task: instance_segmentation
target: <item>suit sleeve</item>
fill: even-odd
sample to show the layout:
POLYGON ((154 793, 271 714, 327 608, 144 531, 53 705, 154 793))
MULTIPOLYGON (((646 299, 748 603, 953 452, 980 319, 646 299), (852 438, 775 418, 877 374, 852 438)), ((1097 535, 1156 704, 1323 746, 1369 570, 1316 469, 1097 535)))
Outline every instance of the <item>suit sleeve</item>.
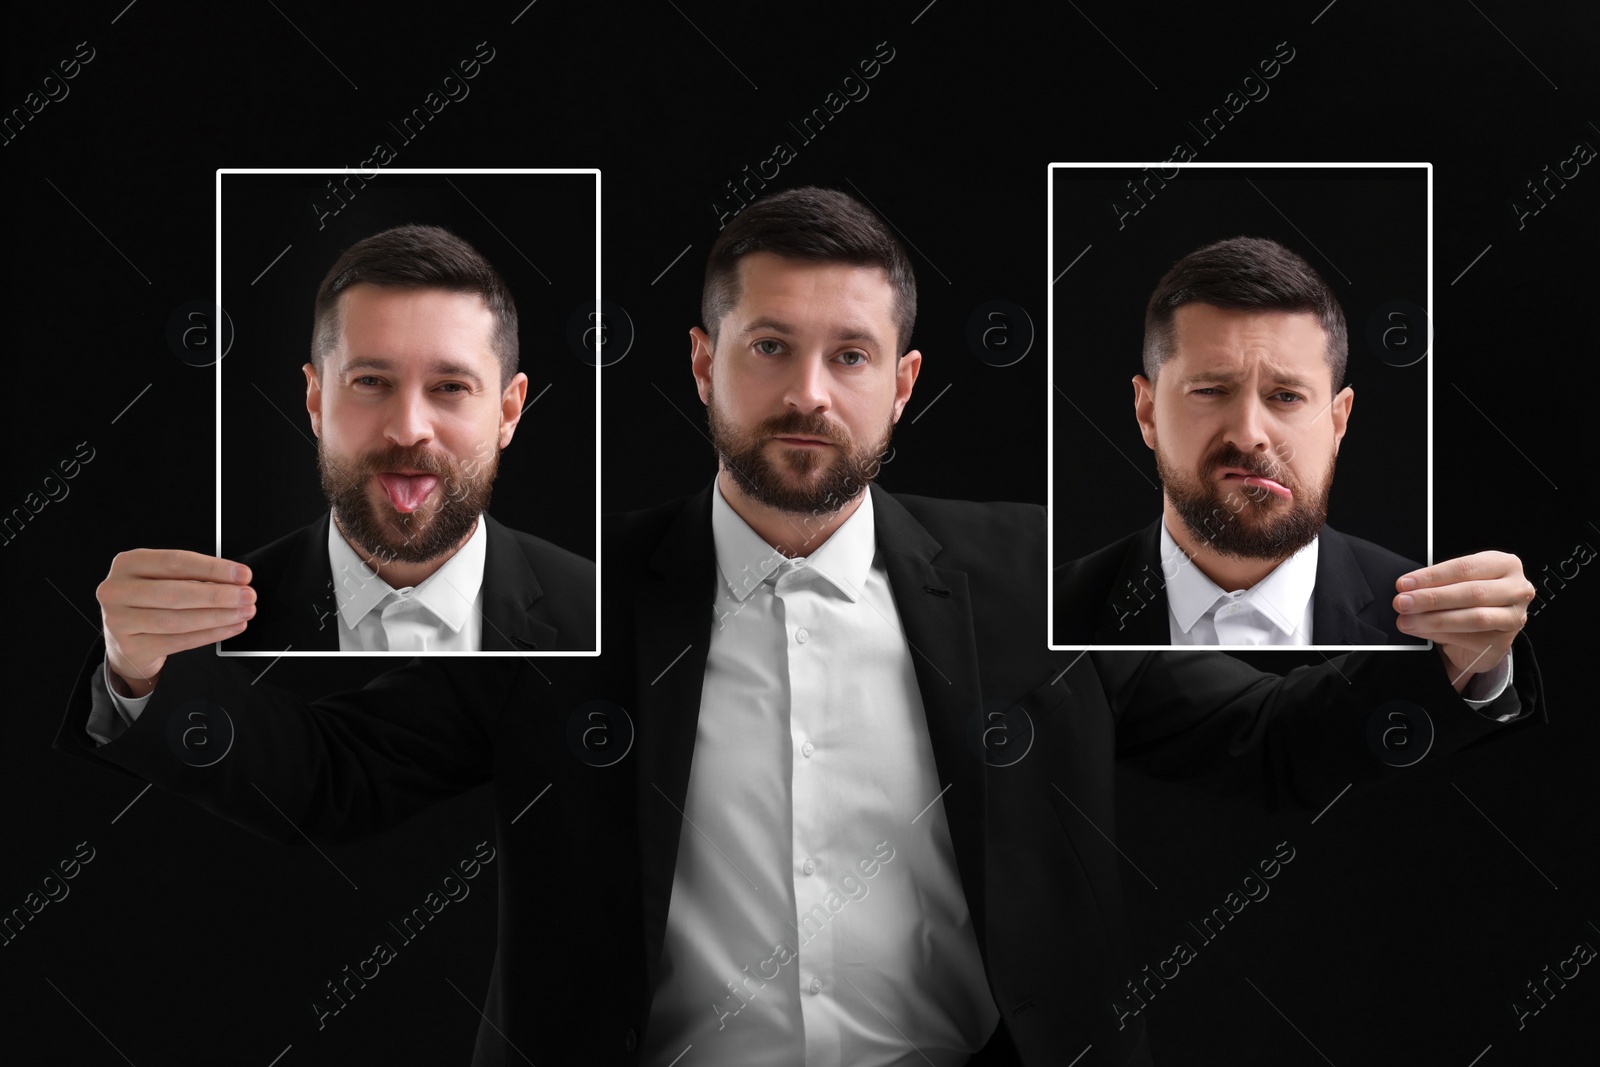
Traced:
POLYGON ((144 712, 112 741, 98 745, 86 728, 93 714, 111 705, 104 681, 103 645, 95 644, 80 675, 54 746, 68 754, 133 774, 271 840, 338 843, 375 834, 402 822, 429 804, 481 784, 491 777, 494 727, 507 702, 520 666, 508 661, 502 670, 485 670, 482 661, 418 660, 379 676, 361 689, 311 701, 254 679, 256 674, 204 647, 170 656, 144 712))
POLYGON ((1118 757, 1155 777, 1186 782, 1267 807, 1321 808, 1349 784, 1375 783, 1406 772, 1380 757, 1385 746, 1375 739, 1394 723, 1404 723, 1409 743, 1429 745, 1413 767, 1548 720, 1538 668, 1526 635, 1519 635, 1513 647, 1517 662, 1514 685, 1480 714, 1467 704, 1450 685, 1436 652, 1355 652, 1278 676, 1214 651, 1094 654, 1117 719, 1118 757), (1520 712, 1516 722, 1500 723, 1493 716, 1520 712))

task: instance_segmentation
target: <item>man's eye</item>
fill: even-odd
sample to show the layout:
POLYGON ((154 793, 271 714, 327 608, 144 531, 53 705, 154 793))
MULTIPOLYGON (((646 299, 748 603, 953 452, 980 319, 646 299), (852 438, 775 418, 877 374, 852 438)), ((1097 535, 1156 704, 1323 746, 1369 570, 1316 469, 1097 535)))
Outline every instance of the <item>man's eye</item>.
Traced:
POLYGON ((847 366, 858 366, 863 364, 869 360, 865 353, 856 350, 852 350, 841 353, 835 358, 847 366))
POLYGON ((449 393, 462 393, 470 391, 468 387, 462 383, 456 382, 447 382, 440 384, 437 388, 442 391, 449 393))
POLYGON ((1292 404, 1301 402, 1305 399, 1298 394, 1287 391, 1282 391, 1273 394, 1273 398, 1292 404))
POLYGON ((783 349, 782 343, 769 339, 756 341, 753 347, 758 353, 764 355, 776 355, 781 353, 783 349))
POLYGON ((1208 396, 1221 395, 1221 389, 1216 387, 1201 387, 1193 390, 1193 395, 1204 396, 1208 396))
POLYGON ((363 375, 352 379, 353 384, 366 387, 376 387, 382 385, 381 379, 370 375, 363 375))

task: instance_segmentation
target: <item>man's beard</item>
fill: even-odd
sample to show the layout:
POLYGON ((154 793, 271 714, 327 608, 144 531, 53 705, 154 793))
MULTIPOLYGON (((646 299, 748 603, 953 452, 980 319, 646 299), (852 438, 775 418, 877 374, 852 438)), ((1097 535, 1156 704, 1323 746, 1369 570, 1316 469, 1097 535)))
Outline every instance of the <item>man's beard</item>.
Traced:
POLYGON ((1155 452, 1159 472, 1166 495, 1193 538, 1204 542, 1221 555, 1238 559, 1285 560, 1316 538, 1325 522, 1337 454, 1331 455, 1320 489, 1313 491, 1296 479, 1287 465, 1257 454, 1245 454, 1228 443, 1217 448, 1200 465, 1201 476, 1179 471, 1162 452, 1158 442, 1155 452), (1277 481, 1294 495, 1287 501, 1265 489, 1217 479, 1214 475, 1219 467, 1235 467, 1277 481))
POLYGON ((738 429, 720 412, 714 394, 708 390, 708 420, 713 446, 738 488, 757 502, 780 511, 805 515, 828 514, 838 511, 856 497, 872 482, 884 460, 894 422, 889 419, 879 440, 858 446, 848 432, 819 414, 807 415, 794 411, 765 420, 749 432, 738 429), (766 446, 774 437, 800 435, 827 439, 833 448, 786 448, 774 459, 766 446))
POLYGON ((420 447, 392 446, 347 462, 331 456, 319 438, 318 457, 323 492, 334 511, 340 531, 360 552, 380 563, 427 563, 451 552, 472 532, 475 520, 488 506, 499 457, 497 450, 472 473, 420 447), (385 495, 375 507, 369 489, 375 474, 400 470, 437 475, 439 504, 428 503, 408 514, 396 510, 385 495))

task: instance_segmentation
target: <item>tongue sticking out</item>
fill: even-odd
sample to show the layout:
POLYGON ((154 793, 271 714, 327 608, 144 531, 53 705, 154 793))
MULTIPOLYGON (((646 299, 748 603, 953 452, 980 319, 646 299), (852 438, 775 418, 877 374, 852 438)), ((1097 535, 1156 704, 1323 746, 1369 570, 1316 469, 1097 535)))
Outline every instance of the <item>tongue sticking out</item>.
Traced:
POLYGON ((384 473, 377 476, 386 492, 393 507, 399 512, 406 514, 413 512, 426 500, 438 482, 438 477, 430 474, 411 475, 384 473))
POLYGON ((1291 491, 1276 481, 1260 476, 1249 476, 1243 480, 1245 485, 1259 487, 1286 499, 1292 499, 1291 491))

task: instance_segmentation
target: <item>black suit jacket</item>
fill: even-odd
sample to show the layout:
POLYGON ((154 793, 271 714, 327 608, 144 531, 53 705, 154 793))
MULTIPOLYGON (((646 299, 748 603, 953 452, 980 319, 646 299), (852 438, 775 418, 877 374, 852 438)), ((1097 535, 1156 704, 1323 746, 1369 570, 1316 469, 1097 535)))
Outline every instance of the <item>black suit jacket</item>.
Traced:
MULTIPOLYGON (((636 1064, 654 987, 662 971, 662 947, 713 618, 715 563, 709 490, 685 501, 620 517, 606 525, 609 604, 601 658, 542 659, 538 672, 519 659, 414 661, 357 691, 307 702, 202 649, 171 656, 144 714, 117 740, 96 750, 83 728, 92 698, 104 700, 99 651, 92 653, 56 741, 64 750, 126 769, 272 839, 338 841, 381 831, 443 796, 491 782, 497 816, 500 936, 474 1064, 636 1064), (174 755, 195 700, 225 709, 235 734, 227 757, 201 768, 174 755), (605 747, 590 740, 597 723, 606 725, 605 747)), ((1043 642, 1045 521, 1042 507, 893 497, 873 487, 877 543, 912 653, 959 872, 1002 1027, 1029 1065, 1090 1064, 1148 1063, 1142 1015, 1121 1022, 1112 1006, 1136 972, 1127 957, 1119 856, 1101 835, 1116 836, 1113 784, 1115 760, 1264 804, 1320 808, 1353 781, 1367 783, 1406 773, 1375 759, 1365 738, 1374 706, 1406 699, 1426 708, 1435 723, 1435 755, 1524 726, 1496 724, 1460 703, 1436 657, 1357 653, 1280 678, 1214 652, 1051 654, 1043 642), (999 721, 1015 748, 996 745, 999 721)), ((1520 638, 1515 687, 1495 710, 1525 709, 1528 721, 1545 717, 1537 665, 1520 638)))
MULTIPOLYGON (((1056 570, 1053 643, 1060 645, 1169 645, 1170 628, 1160 549, 1161 518, 1149 526, 1056 570)), ((1326 525, 1320 530, 1311 637, 1316 645, 1424 644, 1422 640, 1398 631, 1391 602, 1398 577, 1421 566, 1374 543, 1343 534, 1326 525)))
MULTIPOLYGON (((591 651, 595 650, 595 566, 592 561, 535 536, 507 528, 485 513, 486 543, 483 584, 483 651, 591 651)), ((257 610, 243 634, 222 644, 227 651, 339 651, 338 616, 327 546, 331 516, 326 512, 314 522, 240 558, 251 568, 257 610)))

